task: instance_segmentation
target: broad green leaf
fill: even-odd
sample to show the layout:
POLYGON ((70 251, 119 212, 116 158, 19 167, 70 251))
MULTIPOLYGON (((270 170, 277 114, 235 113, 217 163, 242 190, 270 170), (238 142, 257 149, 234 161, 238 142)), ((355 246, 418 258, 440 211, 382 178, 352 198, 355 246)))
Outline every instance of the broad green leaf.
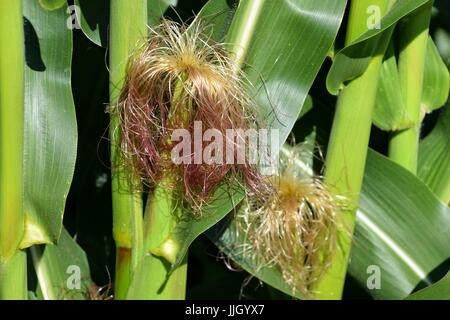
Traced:
MULTIPOLYGON (((91 41, 99 46, 107 47, 109 22, 109 0, 75 0, 75 3, 76 16, 71 16, 74 17, 73 23, 81 28, 83 32, 91 41)), ((176 6, 178 0, 148 0, 148 25, 151 27, 157 25, 167 9, 171 6, 176 6)), ((72 10, 71 14, 75 14, 72 10)))
POLYGON ((380 73, 378 89, 373 117, 374 124, 379 128, 383 130, 399 130, 411 127, 415 123, 408 116, 402 96, 402 89, 400 83, 400 79, 397 67, 396 57, 393 46, 395 45, 391 42, 387 51, 380 73))
POLYGON ((429 113, 443 106, 446 102, 449 94, 450 86, 450 74, 433 41, 430 36, 427 47, 427 54, 425 62, 425 68, 423 88, 421 108, 422 108, 423 113, 429 113))
POLYGON ((406 300, 450 300, 450 271, 444 278, 426 288, 414 293, 406 298, 406 300))
MULTIPOLYGON (((381 70, 375 109, 373 117, 374 124, 381 129, 391 131, 406 129, 415 124, 408 117, 402 96, 402 90, 397 66, 396 55, 393 48, 395 44, 391 43, 387 52, 386 57, 381 70)), ((421 106, 423 114, 432 112, 434 110, 443 106, 447 100, 449 89, 449 72, 442 60, 433 41, 430 36, 428 41, 423 85, 423 90, 421 106)))
POLYGON ((66 26, 66 20, 65 7, 54 11, 46 11, 35 1, 25 1, 24 6, 26 45, 25 95, 25 124, 24 171, 25 190, 24 205, 26 216, 25 235, 21 243, 21 248, 40 243, 54 243, 58 240, 62 226, 62 220, 66 199, 73 176, 77 147, 77 130, 74 105, 71 88, 72 33, 66 26))
POLYGON ((419 149, 418 175, 431 189, 444 203, 450 203, 450 104, 447 104, 440 116, 437 125, 429 135, 425 139, 421 141, 419 149))
POLYGON ((432 280, 428 279, 428 274, 450 257, 450 209, 439 201, 429 188, 414 175, 395 163, 371 150, 368 155, 359 209, 357 215, 357 221, 349 271, 373 297, 381 299, 402 299, 409 295, 412 291, 421 281, 430 284, 432 280), (379 289, 376 280, 378 270, 380 278, 379 289))
POLYGON ((328 91, 333 94, 338 94, 339 90, 343 88, 346 82, 355 78, 362 74, 368 66, 381 38, 388 35, 392 28, 402 19, 416 10, 429 2, 431 0, 409 0, 407 1, 397 1, 386 15, 380 20, 380 29, 371 29, 365 33, 356 40, 341 50, 337 53, 333 64, 329 72, 326 83, 328 91))
MULTIPOLYGON (((343 17, 346 1, 323 0, 319 2, 312 0, 255 1, 253 0, 240 5, 237 9, 225 39, 238 39, 238 42, 229 43, 229 46, 236 48, 245 48, 243 57, 246 75, 255 87, 255 97, 269 128, 279 130, 279 144, 274 149, 278 150, 287 138, 298 117, 313 82, 333 43, 343 17), (244 37, 235 36, 249 30, 253 30, 244 37), (252 13, 251 19, 246 16, 249 8, 252 13)), ((179 244, 180 250, 172 270, 182 261, 193 240, 220 220, 237 204, 242 200, 244 192, 237 186, 231 194, 227 189, 219 189, 210 204, 206 208, 201 219, 195 219, 187 213, 174 229, 170 238, 179 244)), ((224 8, 224 0, 212 0, 208 3, 207 18, 215 15, 210 8, 217 8, 224 8)), ((223 18, 226 13, 216 12, 220 23, 225 23, 229 20, 223 18)), ((214 25, 213 27, 223 31, 223 25, 214 25)), ((234 10, 232 6, 228 10, 234 10)))
POLYGON ((38 0, 42 7, 45 9, 50 11, 58 9, 62 7, 66 4, 66 0, 38 0))
POLYGON ((39 287, 38 295, 46 300, 65 299, 76 300, 89 298, 89 288, 92 283, 90 274, 88 261, 85 253, 65 229, 63 229, 60 239, 57 245, 33 246, 31 252, 34 266, 37 276, 39 287))
POLYGON ((212 39, 219 42, 223 42, 225 38, 233 19, 235 12, 237 8, 237 1, 221 0, 216 0, 212 1, 208 1, 203 7, 200 12, 197 16, 195 20, 201 19, 212 39))

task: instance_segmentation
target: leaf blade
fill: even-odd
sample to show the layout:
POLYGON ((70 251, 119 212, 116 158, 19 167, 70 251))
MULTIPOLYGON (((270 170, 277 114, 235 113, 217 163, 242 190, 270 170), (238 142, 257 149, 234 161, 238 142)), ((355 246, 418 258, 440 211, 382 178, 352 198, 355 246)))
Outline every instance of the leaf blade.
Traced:
POLYGON ((57 241, 60 235, 65 204, 74 172, 77 148, 77 128, 74 104, 71 89, 71 71, 72 33, 66 26, 65 7, 51 12, 43 10, 35 1, 26 1, 24 5, 24 14, 27 20, 26 27, 26 43, 27 65, 25 72, 26 87, 25 92, 25 132, 24 171, 25 191, 24 204, 26 217, 25 234, 21 244, 22 248, 39 243, 53 243, 57 241), (54 50, 56 42, 60 50, 54 50))

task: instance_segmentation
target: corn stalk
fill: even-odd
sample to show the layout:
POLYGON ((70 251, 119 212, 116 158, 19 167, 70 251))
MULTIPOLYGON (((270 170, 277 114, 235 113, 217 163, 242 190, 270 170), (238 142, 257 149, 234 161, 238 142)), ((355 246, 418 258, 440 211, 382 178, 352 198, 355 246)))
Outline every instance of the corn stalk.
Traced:
MULTIPOLYGON (((128 176, 116 148, 121 134, 118 129, 118 118, 112 114, 110 128, 111 150, 112 180, 113 215, 113 233, 116 244, 116 266, 115 289, 116 299, 125 299, 132 273, 142 257, 143 253, 143 235, 142 226, 143 208, 141 194, 137 192, 132 192, 129 183, 128 176)), ((123 86, 129 57, 139 40, 143 39, 147 32, 147 0, 139 0, 125 1, 121 0, 111 0, 110 7, 110 103, 112 107, 116 104, 120 91, 123 86)))
POLYGON ((422 7, 414 14, 409 17, 401 27, 400 32, 400 50, 398 66, 403 100, 406 107, 406 117, 414 124, 410 128, 394 133, 391 137, 389 144, 389 157, 394 161, 398 163, 415 174, 417 169, 420 129, 422 119, 421 104, 426 52, 428 37, 428 30, 433 2, 431 0, 428 4, 422 7))
MULTIPOLYGON (((348 208, 338 217, 338 221, 341 226, 338 232, 338 241, 339 247, 331 267, 324 277, 317 285, 315 289, 318 293, 316 299, 341 299, 347 267, 347 263, 351 247, 353 231, 366 160, 372 120, 372 115, 375 103, 379 73, 385 51, 390 38, 390 32, 384 32, 378 39, 378 43, 367 68, 363 74, 349 83, 339 95, 327 152, 325 182, 338 194, 346 198, 349 203, 348 208)), ((389 4, 389 0, 358 0, 351 3, 350 13, 346 39, 346 44, 350 43, 368 30, 367 16, 367 7, 374 5, 378 6, 382 13, 386 12, 389 4)))
POLYGON ((23 189, 23 163, 24 79, 24 37, 22 11, 22 2, 18 0, 0 0, 0 7, 0 299, 26 299, 27 295, 26 284, 26 254, 18 248, 24 232, 23 189))

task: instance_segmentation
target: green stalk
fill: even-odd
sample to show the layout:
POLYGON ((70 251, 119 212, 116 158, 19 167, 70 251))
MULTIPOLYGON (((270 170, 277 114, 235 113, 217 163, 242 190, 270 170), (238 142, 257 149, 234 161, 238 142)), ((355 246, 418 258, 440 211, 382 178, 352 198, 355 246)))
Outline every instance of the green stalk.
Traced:
POLYGON ((26 252, 23 250, 17 250, 12 257, 5 261, 0 263, 0 300, 26 300, 28 291, 27 290, 27 269, 26 252))
POLYGON ((155 189, 152 194, 147 203, 145 215, 145 247, 151 254, 146 257, 147 262, 147 266, 141 279, 145 279, 145 288, 136 291, 130 298, 137 299, 166 300, 180 300, 185 299, 187 274, 187 256, 184 262, 169 275, 170 264, 174 262, 178 252, 178 248, 175 242, 167 241, 170 233, 176 224, 176 220, 182 213, 178 202, 170 192, 167 192, 170 183, 170 178, 166 177, 155 189), (164 242, 166 244, 162 247, 159 246, 164 242))
POLYGON ((235 66, 241 68, 244 63, 252 37, 253 37, 258 20, 260 18, 264 4, 266 0, 248 0, 239 2, 239 7, 227 34, 225 42, 228 50, 234 54, 233 59, 235 62, 235 66))
POLYGON ((118 244, 116 239, 116 258, 114 282, 114 298, 117 300, 122 300, 126 299, 131 280, 131 269, 132 271, 131 262, 131 248, 124 247, 123 244, 118 244))
POLYGON ((24 232, 23 187, 23 170, 24 104, 24 39, 22 9, 22 2, 18 0, 0 0, 0 299, 26 299, 27 295, 26 284, 26 254, 18 248, 24 232))
POLYGON ((402 25, 400 31, 400 50, 398 66, 404 102, 406 107, 406 116, 414 123, 412 127, 392 134, 389 144, 389 157, 416 175, 417 169, 420 128, 422 116, 421 111, 421 104, 426 52, 428 37, 428 29, 430 20, 432 5, 432 0, 427 5, 423 6, 402 25))
MULTIPOLYGON (((115 149, 119 140, 120 133, 117 129, 118 121, 117 116, 111 116, 110 134, 111 144, 111 161, 113 169, 112 176, 113 220, 113 233, 116 244, 116 265, 115 294, 117 299, 124 299, 127 293, 131 275, 143 255, 143 233, 142 224, 143 208, 141 194, 137 192, 131 192, 126 173, 119 155, 115 149), (129 252, 131 247, 131 257, 129 252)), ((139 40, 143 39, 147 33, 147 0, 111 0, 110 6, 110 104, 114 107, 124 82, 128 59, 139 40)))
MULTIPOLYGON (((170 191, 175 183, 169 173, 166 173, 150 195, 146 206, 145 215, 144 238, 144 245, 146 252, 151 252, 146 258, 147 267, 139 275, 140 279, 145 279, 145 287, 141 286, 132 293, 130 298, 137 299, 166 300, 181 300, 185 298, 187 274, 187 256, 184 262, 169 275, 170 264, 174 263, 178 252, 178 248, 175 242, 168 241, 171 230, 176 226, 177 220, 182 215, 182 209, 180 206, 181 199, 177 199, 177 195, 170 191)), ((179 103, 183 88, 182 82, 184 78, 176 83, 174 93, 171 109, 171 113, 182 113, 185 122, 189 121, 189 107, 179 103)), ((162 155, 170 159, 170 153, 162 155)))
MULTIPOLYGON (((314 289, 318 292, 316 296, 317 299, 341 299, 346 273, 357 209, 364 171, 368 147, 373 112, 377 89, 379 73, 383 57, 390 38, 390 32, 385 32, 379 37, 377 46, 367 69, 361 76, 351 81, 342 91, 339 95, 327 152, 325 182, 338 194, 345 197, 349 203, 346 211, 341 213, 338 218, 340 227, 338 231, 338 248, 331 267, 314 289)), ((389 0, 359 0, 351 2, 351 6, 346 41, 347 45, 367 31, 367 8, 372 5, 378 5, 383 15, 387 11, 389 0)))

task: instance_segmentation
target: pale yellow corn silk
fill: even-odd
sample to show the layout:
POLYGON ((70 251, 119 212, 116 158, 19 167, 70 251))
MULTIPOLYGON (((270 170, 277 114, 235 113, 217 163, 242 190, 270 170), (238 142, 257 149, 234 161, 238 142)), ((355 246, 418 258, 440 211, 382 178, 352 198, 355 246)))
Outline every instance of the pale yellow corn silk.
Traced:
POLYGON ((297 145, 291 150, 289 158, 283 157, 280 162, 280 175, 267 178, 276 192, 267 195, 266 200, 253 200, 250 195, 247 199, 247 205, 238 211, 236 219, 238 232, 245 233, 246 242, 243 246, 246 255, 250 255, 257 268, 270 267, 279 269, 285 282, 290 286, 294 293, 299 292, 306 298, 314 298, 314 293, 312 289, 315 282, 322 276, 329 266, 336 249, 336 216, 342 206, 340 200, 329 191, 320 178, 304 174, 296 162, 302 150, 302 145, 297 145))

